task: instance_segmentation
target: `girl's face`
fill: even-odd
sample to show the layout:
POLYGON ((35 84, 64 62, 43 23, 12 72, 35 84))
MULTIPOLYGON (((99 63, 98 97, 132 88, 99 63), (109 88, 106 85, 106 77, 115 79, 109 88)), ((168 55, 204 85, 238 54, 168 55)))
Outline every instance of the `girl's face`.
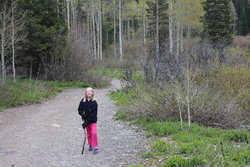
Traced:
POLYGON ((87 98, 91 98, 93 95, 94 94, 91 88, 87 88, 86 91, 86 96, 87 98))

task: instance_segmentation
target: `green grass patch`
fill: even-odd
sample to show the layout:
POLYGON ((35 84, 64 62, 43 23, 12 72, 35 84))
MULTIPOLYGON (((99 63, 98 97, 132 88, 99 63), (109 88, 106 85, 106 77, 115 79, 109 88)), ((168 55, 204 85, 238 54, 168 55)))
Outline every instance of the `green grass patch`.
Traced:
POLYGON ((147 152, 142 154, 141 153, 141 157, 145 159, 148 158, 152 157, 153 155, 153 153, 151 152, 147 152))
POLYGON ((114 118, 117 120, 129 120, 128 117, 127 111, 125 110, 118 110, 118 112, 116 113, 114 118))
POLYGON ((22 79, 17 79, 16 84, 13 80, 7 79, 5 85, 0 86, 0 111, 2 111, 7 108, 28 103, 38 103, 43 99, 62 91, 65 88, 80 88, 85 87, 92 86, 91 84, 76 82, 66 82, 42 81, 38 80, 22 79))
POLYGON ((123 89, 119 89, 121 90, 114 91, 109 94, 110 99, 111 99, 116 102, 114 103, 119 106, 129 106, 131 105, 131 101, 134 100, 136 100, 137 95, 133 93, 126 93, 123 89))

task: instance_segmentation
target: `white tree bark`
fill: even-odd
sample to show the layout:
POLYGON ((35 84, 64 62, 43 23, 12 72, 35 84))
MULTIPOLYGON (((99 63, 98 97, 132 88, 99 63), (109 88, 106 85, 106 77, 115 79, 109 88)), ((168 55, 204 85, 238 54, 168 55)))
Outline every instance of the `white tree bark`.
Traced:
POLYGON ((156 32, 155 37, 156 51, 156 55, 159 56, 159 4, 158 0, 156 0, 156 32))
POLYGON ((114 39, 113 44, 114 42, 114 47, 113 45, 114 49, 114 57, 116 58, 117 57, 116 52, 117 54, 116 47, 116 1, 114 1, 114 4, 113 9, 114 9, 113 13, 114 17, 113 15, 114 19, 113 17, 114 27, 114 38, 113 36, 114 39))
POLYGON ((93 2, 91 0, 92 4, 91 7, 92 5, 92 26, 93 40, 93 44, 94 58, 96 61, 97 57, 97 52, 96 48, 97 50, 96 43, 96 33, 95 18, 95 7, 93 2))
POLYGON ((72 17, 71 25, 76 27, 78 27, 74 25, 76 25, 76 20, 77 14, 76 13, 76 9, 75 4, 76 6, 75 1, 70 0, 72 1, 70 1, 70 5, 71 11, 70 9, 72 17))
POLYGON ((67 10, 66 8, 67 12, 67 24, 69 30, 70 28, 70 2, 69 1, 71 0, 66 0, 66 6, 67 10))
POLYGON ((181 28, 181 25, 179 20, 177 23, 177 38, 176 36, 177 41, 176 52, 177 56, 179 56, 180 50, 180 36, 181 30, 180 32, 181 28))
POLYGON ((174 44, 173 39, 173 0, 169 0, 169 45, 170 43, 169 50, 170 54, 173 54, 173 42, 174 44))
POLYGON ((100 27, 99 22, 100 24, 99 18, 100 20, 99 15, 99 9, 98 11, 95 18, 97 31, 97 59, 100 59, 100 27))
MULTIPOLYGON (((91 19, 91 10, 89 7, 87 10, 87 34, 88 38, 86 39, 88 39, 88 43, 89 47, 88 47, 90 55, 93 56, 93 51, 91 45, 92 47, 92 35, 91 24, 92 26, 91 19)), ((89 0, 88 2, 88 6, 90 4, 89 0)))
POLYGON ((120 58, 121 63, 123 60, 123 50, 122 35, 122 0, 119 0, 119 44, 120 58))
POLYGON ((145 46, 146 40, 146 21, 145 12, 145 8, 143 4, 142 17, 143 22, 142 20, 143 26, 143 43, 145 46))
POLYGON ((188 120, 188 125, 190 128, 191 123, 191 119, 190 104, 190 71, 188 71, 187 76, 187 91, 186 100, 187 106, 188 120))
POLYGON ((180 31, 180 51, 183 52, 183 35, 184 31, 183 24, 181 24, 180 31))
POLYGON ((6 4, 4 4, 3 7, 1 15, 2 21, 1 37, 1 61, 2 77, 2 81, 3 85, 5 83, 6 75, 5 59, 5 39, 6 23, 6 4))
POLYGON ((99 57, 101 61, 102 59, 102 5, 101 0, 98 0, 98 5, 99 11, 98 9, 99 13, 99 38, 100 42, 99 43, 100 47, 98 48, 100 48, 99 55, 100 53, 99 57))
POLYGON ((15 20, 14 15, 14 4, 13 0, 12 0, 11 5, 11 18, 12 34, 11 38, 12 50, 12 63, 13 77, 15 83, 16 81, 16 76, 15 61, 15 27, 14 18, 15 20))

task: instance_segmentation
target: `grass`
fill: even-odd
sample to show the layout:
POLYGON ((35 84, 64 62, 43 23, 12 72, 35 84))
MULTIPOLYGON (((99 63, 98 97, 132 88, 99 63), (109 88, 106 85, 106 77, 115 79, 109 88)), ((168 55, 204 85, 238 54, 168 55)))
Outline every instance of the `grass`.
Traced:
MULTIPOLYGON (((183 122, 183 128, 181 128, 179 121, 162 121, 151 118, 139 117, 129 121, 133 124, 137 124, 145 130, 148 137, 151 137, 151 150, 142 154, 141 157, 147 159, 148 165, 151 166, 178 167, 195 167, 199 166, 228 167, 245 167, 246 165, 250 165, 250 135, 249 131, 232 129, 227 130, 216 128, 203 126, 193 123, 189 128, 187 122, 183 122), (168 140, 163 139, 168 137, 168 140)), ((128 99, 137 100, 136 91, 132 89, 133 90, 126 93, 122 90, 115 91, 110 93, 109 97, 114 100, 116 105, 129 107, 130 105, 128 99)), ((122 109, 117 112, 115 118, 128 121, 127 117, 129 113, 126 110, 122 109)))
POLYGON ((37 80, 21 79, 17 79, 16 83, 9 79, 4 86, 0 86, 0 111, 2 111, 7 108, 28 103, 39 103, 42 99, 47 98, 52 95, 54 95, 58 92, 60 92, 65 88, 80 88, 85 87, 92 86, 91 84, 78 82, 67 82, 41 81, 37 80))

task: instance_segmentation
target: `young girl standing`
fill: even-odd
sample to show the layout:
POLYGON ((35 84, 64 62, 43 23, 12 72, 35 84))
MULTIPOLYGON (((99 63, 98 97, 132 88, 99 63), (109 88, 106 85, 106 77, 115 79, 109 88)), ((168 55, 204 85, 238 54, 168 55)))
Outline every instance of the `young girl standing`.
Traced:
POLYGON ((83 122, 82 126, 87 129, 87 135, 89 147, 88 151, 93 151, 93 154, 97 154, 98 152, 98 147, 97 128, 96 130, 97 122, 97 111, 98 105, 95 99, 94 94, 94 89, 90 87, 86 88, 84 97, 80 102, 78 109, 79 116, 80 114, 84 122, 83 122))

